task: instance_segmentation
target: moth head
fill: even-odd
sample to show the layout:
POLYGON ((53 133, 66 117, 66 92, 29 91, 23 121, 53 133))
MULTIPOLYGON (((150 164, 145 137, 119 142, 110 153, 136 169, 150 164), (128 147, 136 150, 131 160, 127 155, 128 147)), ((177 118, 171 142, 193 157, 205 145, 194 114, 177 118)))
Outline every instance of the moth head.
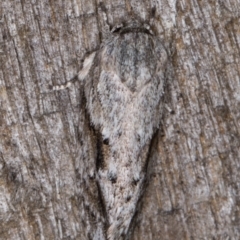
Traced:
POLYGON ((125 22, 117 25, 112 28, 111 32, 114 33, 121 34, 125 34, 131 32, 139 32, 151 35, 154 35, 154 33, 152 29, 149 24, 138 22, 140 21, 133 20, 129 22, 125 22))

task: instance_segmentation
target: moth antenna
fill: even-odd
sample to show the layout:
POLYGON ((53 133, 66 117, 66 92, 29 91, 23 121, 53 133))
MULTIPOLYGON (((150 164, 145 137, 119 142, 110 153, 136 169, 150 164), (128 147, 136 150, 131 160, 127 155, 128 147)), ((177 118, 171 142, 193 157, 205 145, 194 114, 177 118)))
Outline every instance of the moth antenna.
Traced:
POLYGON ((102 30, 103 38, 105 38, 109 35, 110 31, 110 26, 108 22, 107 11, 107 9, 103 2, 100 2, 99 4, 99 8, 100 7, 103 20, 102 25, 102 30))

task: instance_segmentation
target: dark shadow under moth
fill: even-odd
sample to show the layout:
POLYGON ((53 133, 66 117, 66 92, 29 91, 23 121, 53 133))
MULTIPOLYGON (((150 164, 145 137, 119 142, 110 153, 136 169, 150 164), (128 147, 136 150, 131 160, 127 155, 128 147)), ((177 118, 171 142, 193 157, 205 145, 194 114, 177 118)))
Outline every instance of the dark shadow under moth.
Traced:
MULTIPOLYGON (((99 51, 94 52, 85 59, 82 70, 78 73, 78 78, 82 80, 87 106, 91 121, 95 129, 101 133, 101 139, 103 159, 97 171, 97 179, 105 205, 109 224, 106 237, 110 240, 115 240, 123 238, 127 233, 139 199, 141 195, 146 172, 146 167, 149 148, 152 137, 159 125, 162 115, 163 98, 165 81, 165 73, 167 66, 168 58, 166 50, 152 31, 148 25, 134 22, 125 26, 120 26, 116 28, 110 33, 109 37, 104 43, 99 51)), ((65 87, 54 87, 55 91, 65 87)), ((66 86, 70 86, 70 81, 66 86)))

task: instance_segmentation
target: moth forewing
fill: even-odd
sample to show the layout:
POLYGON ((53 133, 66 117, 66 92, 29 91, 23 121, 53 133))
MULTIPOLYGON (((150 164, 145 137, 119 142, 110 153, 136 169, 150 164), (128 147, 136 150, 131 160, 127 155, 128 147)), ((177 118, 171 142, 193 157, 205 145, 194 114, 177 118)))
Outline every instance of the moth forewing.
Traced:
POLYGON ((92 91, 86 91, 91 95, 86 95, 88 103, 90 116, 95 126, 101 133, 102 140, 107 139, 108 145, 104 145, 102 149, 105 149, 103 159, 104 163, 98 170, 98 177, 99 184, 104 200, 108 217, 109 224, 107 233, 108 239, 119 239, 127 233, 133 216, 136 210, 137 203, 141 195, 145 175, 148 152, 152 136, 158 127, 162 116, 162 104, 165 81, 164 75, 167 62, 167 54, 163 46, 156 37, 151 29, 147 29, 141 25, 123 27, 113 32, 106 43, 99 52, 98 66, 99 70, 98 76, 94 76, 95 79, 91 87, 92 91), (92 110, 97 108, 97 112, 92 110))
MULTIPOLYGON (((92 53, 84 60, 82 69, 78 74, 78 78, 82 83, 81 85, 84 89, 87 110, 94 128, 99 133, 96 137, 101 145, 99 155, 103 156, 102 163, 96 167, 98 181, 105 205, 109 224, 106 237, 110 240, 116 240, 126 235, 135 212, 137 204, 143 189, 143 184, 146 173, 146 167, 149 148, 153 135, 157 129, 161 120, 163 111, 162 107, 163 103, 163 96, 166 79, 165 74, 168 64, 168 56, 164 47, 155 35, 152 29, 146 24, 142 24, 135 21, 127 25, 121 24, 116 27, 109 33, 108 38, 104 40, 100 49, 92 53)), ((68 82, 65 86, 57 86, 52 89, 56 90, 60 90, 70 86, 72 82, 68 82)))

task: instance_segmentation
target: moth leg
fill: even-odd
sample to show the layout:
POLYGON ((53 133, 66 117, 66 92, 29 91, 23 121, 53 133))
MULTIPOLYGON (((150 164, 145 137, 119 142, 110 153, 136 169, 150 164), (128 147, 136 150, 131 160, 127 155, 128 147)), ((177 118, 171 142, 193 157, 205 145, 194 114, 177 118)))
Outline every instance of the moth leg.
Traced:
POLYGON ((85 59, 83 63, 83 67, 76 76, 72 78, 72 79, 68 81, 64 84, 61 85, 49 86, 49 89, 52 91, 56 91, 63 90, 70 87, 78 80, 82 81, 82 80, 86 79, 85 78, 88 74, 93 64, 96 53, 97 52, 93 52, 87 57, 85 59))
POLYGON ((63 90, 72 86, 74 82, 76 82, 78 79, 78 75, 77 75, 70 80, 64 84, 60 85, 51 86, 51 84, 49 87, 50 91, 58 91, 63 90))
POLYGON ((167 111, 172 114, 174 113, 174 110, 170 108, 166 103, 165 106, 164 106, 167 111))

